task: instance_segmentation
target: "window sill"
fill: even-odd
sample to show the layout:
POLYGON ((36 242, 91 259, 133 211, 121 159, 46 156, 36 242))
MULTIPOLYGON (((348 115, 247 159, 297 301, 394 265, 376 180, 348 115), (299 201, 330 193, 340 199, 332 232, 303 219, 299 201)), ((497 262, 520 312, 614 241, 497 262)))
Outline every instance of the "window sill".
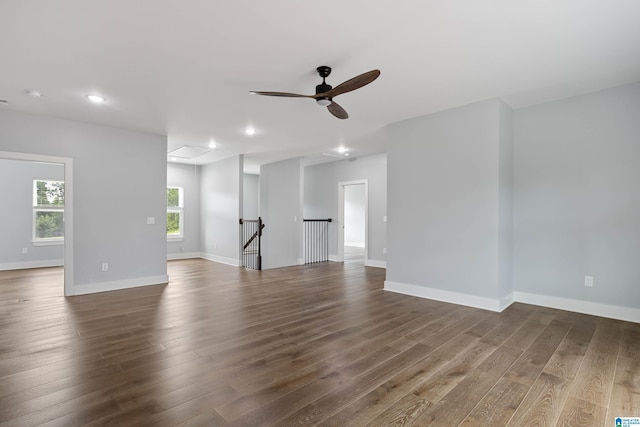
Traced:
POLYGON ((184 240, 183 236, 167 236, 167 242, 180 242, 184 240))
POLYGON ((64 245, 64 239, 58 239, 46 240, 42 239, 44 240, 32 240, 31 242, 33 246, 53 246, 64 245))

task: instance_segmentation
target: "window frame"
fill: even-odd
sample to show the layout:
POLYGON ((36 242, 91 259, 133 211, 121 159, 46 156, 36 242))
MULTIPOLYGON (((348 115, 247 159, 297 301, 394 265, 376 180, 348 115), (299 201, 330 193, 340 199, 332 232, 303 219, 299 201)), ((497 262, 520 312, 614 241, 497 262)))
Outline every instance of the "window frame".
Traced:
POLYGON ((64 245, 64 240, 65 202, 60 206, 47 206, 45 207, 38 205, 37 188, 37 182, 56 183, 62 183, 64 186, 65 180, 54 179, 34 178, 32 181, 32 245, 36 246, 41 246, 64 245), (37 232, 37 218, 39 212, 54 212, 62 214, 63 231, 63 236, 59 237, 38 237, 37 232))
POLYGON ((173 213, 179 215, 179 233, 175 234, 166 234, 168 241, 182 241, 184 238, 184 188, 177 186, 167 186, 167 193, 171 189, 178 189, 178 202, 179 206, 169 206, 167 197, 167 224, 169 214, 173 213))

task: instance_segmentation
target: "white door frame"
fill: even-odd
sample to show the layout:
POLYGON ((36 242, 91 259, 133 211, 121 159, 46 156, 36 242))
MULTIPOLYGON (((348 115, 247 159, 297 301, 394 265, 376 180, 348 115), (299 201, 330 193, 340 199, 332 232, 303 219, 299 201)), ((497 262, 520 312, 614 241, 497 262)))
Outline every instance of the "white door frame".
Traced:
POLYGON ((63 267, 64 271, 64 296, 69 296, 74 295, 73 267, 74 263, 73 256, 73 189, 73 161, 71 158, 23 153, 0 151, 0 158, 14 160, 62 164, 64 168, 65 196, 64 219, 64 263, 63 267))
POLYGON ((364 264, 368 266, 368 234, 369 230, 368 221, 368 179, 338 182, 338 222, 337 226, 338 230, 338 235, 337 262, 344 262, 344 199, 345 187, 351 185, 357 185, 364 184, 365 202, 365 255, 364 264))

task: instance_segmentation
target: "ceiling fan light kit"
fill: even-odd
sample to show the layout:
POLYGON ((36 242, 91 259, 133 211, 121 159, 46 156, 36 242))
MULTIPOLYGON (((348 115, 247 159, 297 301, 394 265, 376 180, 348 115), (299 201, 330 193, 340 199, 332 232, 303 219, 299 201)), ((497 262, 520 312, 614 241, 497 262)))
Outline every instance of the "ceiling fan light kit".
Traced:
POLYGON ((315 99, 318 105, 325 106, 331 114, 340 119, 346 119, 349 117, 347 112, 333 100, 335 96, 358 89, 372 82, 379 77, 380 71, 376 69, 362 74, 344 82, 334 88, 330 85, 326 83, 325 79, 330 75, 332 69, 328 66, 319 66, 316 70, 321 78, 323 79, 322 83, 316 86, 316 91, 315 95, 304 95, 292 93, 280 92, 274 92, 252 91, 249 93, 260 95, 286 97, 298 97, 311 98, 315 99))

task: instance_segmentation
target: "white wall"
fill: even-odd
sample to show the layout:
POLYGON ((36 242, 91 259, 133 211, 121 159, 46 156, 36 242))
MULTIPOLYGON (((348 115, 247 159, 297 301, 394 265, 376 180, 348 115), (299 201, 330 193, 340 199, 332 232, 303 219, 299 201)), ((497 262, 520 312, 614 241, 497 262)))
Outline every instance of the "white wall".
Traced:
POLYGON ((33 179, 39 179, 64 181, 64 166, 60 164, 50 164, 26 161, 4 159, 0 158, 0 192, 3 196, 3 206, 0 210, 0 234, 1 238, 0 251, 0 270, 57 266, 63 265, 63 248, 62 244, 50 246, 36 246, 32 243, 33 235, 33 179), (23 249, 28 249, 26 254, 22 253, 23 249))
POLYGON ((389 248, 385 289, 498 310, 509 304, 511 290, 508 283, 500 284, 501 279, 506 281, 509 277, 501 277, 508 268, 500 265, 509 257, 500 251, 501 243, 510 240, 509 218, 501 217, 500 213, 509 211, 509 195, 500 196, 502 191, 509 191, 509 135, 501 136, 501 132, 508 132, 508 125, 501 126, 501 117, 508 119, 507 107, 499 100, 493 99, 389 125, 388 162, 389 248))
POLYGON ((232 265, 240 265, 239 220, 242 214, 242 204, 243 196, 242 191, 243 159, 241 155, 232 157, 202 166, 201 171, 201 248, 204 258, 232 265))
POLYGON ((369 206, 369 219, 368 252, 367 256, 370 265, 381 266, 386 266, 386 256, 383 251, 387 246, 387 224, 382 220, 387 214, 387 155, 384 153, 311 166, 304 168, 304 214, 306 218, 331 218, 335 221, 330 224, 329 249, 330 255, 334 260, 337 256, 338 252, 337 242, 338 238, 338 227, 343 225, 337 223, 338 213, 338 183, 367 179, 369 194, 368 200, 369 206))
POLYGON ((344 193, 344 240, 345 246, 365 247, 365 185, 363 184, 345 186, 344 193))
POLYGON ((191 258, 200 256, 201 249, 200 240, 201 235, 200 230, 200 192, 201 166, 180 164, 176 163, 168 163, 167 168, 167 187, 179 187, 183 188, 184 196, 183 218, 184 226, 183 238, 179 241, 171 240, 167 241, 167 254, 169 259, 191 258))
POLYGON ((260 169, 260 214, 265 225, 262 243, 262 269, 269 269, 300 264, 304 262, 302 252, 302 243, 301 239, 303 219, 302 202, 302 167, 300 158, 262 165, 260 169))
POLYGON ((242 218, 249 219, 257 219, 259 215, 259 175, 249 174, 244 174, 243 187, 243 214, 242 218))
POLYGON ((640 83, 518 110, 515 115, 514 259, 514 286, 524 299, 547 305, 563 305, 578 310, 588 308, 593 312, 614 317, 624 311, 620 307, 635 308, 630 317, 640 322, 640 227, 640 83), (594 276, 594 285, 591 289, 584 286, 584 275, 594 276), (536 299, 532 295, 544 296, 536 299))
POLYGON ((67 293, 76 294, 167 282, 166 267, 166 187, 167 175, 166 154, 167 146, 166 137, 162 136, 0 109, 0 151, 60 157, 73 159, 73 255, 72 272, 73 282, 67 293), (100 271, 103 262, 109 262, 109 271, 100 271), (147 217, 155 217, 155 225, 147 225, 147 217))

